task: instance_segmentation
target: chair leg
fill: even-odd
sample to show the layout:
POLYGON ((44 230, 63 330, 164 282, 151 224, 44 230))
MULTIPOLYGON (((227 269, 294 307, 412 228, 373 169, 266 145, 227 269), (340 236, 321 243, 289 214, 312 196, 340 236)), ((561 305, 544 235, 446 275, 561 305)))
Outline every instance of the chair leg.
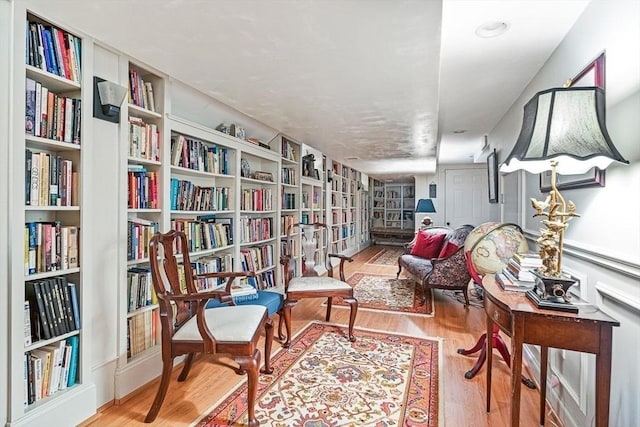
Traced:
POLYGON ((349 335, 349 339, 352 343, 356 341, 355 335, 354 337, 353 330, 355 321, 358 309, 358 301, 353 297, 343 299, 350 305, 350 310, 349 329, 348 331, 349 335))
POLYGON ((173 366, 173 358, 163 361, 162 374, 158 390, 155 397, 151 407, 145 419, 145 423, 150 423, 154 421, 161 407, 167 392, 172 370, 173 366))
POLYGON ((332 308, 332 297, 328 297, 327 300, 327 305, 326 316, 325 321, 330 321, 331 312, 332 308))
POLYGON ((398 270, 396 275, 396 279, 398 279, 400 274, 401 274, 402 267, 398 262, 398 270))
POLYGON ((188 354, 186 359, 184 363, 183 369, 178 377, 178 381, 183 382, 181 381, 185 381, 189 373, 193 363, 195 359, 195 352, 194 354, 193 352, 188 354))
POLYGON ((469 289, 465 288, 463 289, 463 293, 465 301, 464 307, 467 308, 469 307, 470 303, 468 295, 468 290, 469 289))
POLYGON ((247 393, 247 400, 248 408, 247 412, 248 418, 248 427, 257 427, 260 425, 255 415, 255 406, 257 393, 260 359, 260 351, 256 349, 252 357, 245 356, 243 357, 236 357, 235 360, 238 363, 242 370, 246 371, 248 388, 247 393))
POLYGON ((278 340, 280 341, 284 341, 285 338, 282 330, 284 321, 283 316, 282 310, 281 309, 278 313, 278 320, 279 318, 278 325, 278 340))
POLYGON ((271 352, 274 334, 274 330, 273 321, 269 318, 265 324, 265 345, 264 360, 265 358, 264 368, 260 371, 261 373, 270 374, 274 371, 270 363, 271 352))
POLYGON ((290 346, 291 340, 291 311, 292 307, 296 305, 297 301, 285 300, 283 308, 283 313, 285 325, 287 332, 287 336, 286 340, 282 345, 282 347, 287 348, 290 346))

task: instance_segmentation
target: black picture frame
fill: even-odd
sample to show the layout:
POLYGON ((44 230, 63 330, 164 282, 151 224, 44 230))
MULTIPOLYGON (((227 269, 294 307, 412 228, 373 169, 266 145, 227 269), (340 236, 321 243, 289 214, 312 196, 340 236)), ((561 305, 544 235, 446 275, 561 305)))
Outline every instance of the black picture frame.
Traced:
POLYGON ((487 157, 488 186, 488 190, 489 200, 490 203, 498 203, 498 169, 497 154, 495 148, 487 157))
MULTIPOLYGON (((598 56, 573 77, 569 79, 565 85, 567 87, 578 86, 576 87, 594 86, 605 89, 605 52, 601 52, 598 56)), ((557 174, 557 187, 559 190, 592 187, 605 187, 605 171, 594 167, 584 174, 568 175, 557 174)), ((547 171, 540 174, 539 185, 541 192, 549 192, 551 189, 550 177, 552 172, 547 171)))

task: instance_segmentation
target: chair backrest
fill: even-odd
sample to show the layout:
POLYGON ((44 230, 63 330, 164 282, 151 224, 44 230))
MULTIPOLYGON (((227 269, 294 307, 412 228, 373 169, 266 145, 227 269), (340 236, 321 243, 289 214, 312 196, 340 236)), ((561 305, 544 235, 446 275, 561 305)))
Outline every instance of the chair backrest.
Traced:
POLYGON ((287 264, 286 269, 290 275, 295 274, 298 242, 300 242, 300 255, 302 275, 306 277, 313 276, 317 276, 326 268, 328 276, 333 276, 332 267, 329 256, 329 251, 331 239, 328 226, 323 223, 304 224, 300 223, 290 224, 287 230, 284 253, 287 264))
POLYGON ((150 253, 150 264, 153 284, 158 300, 163 336, 166 330, 172 336, 175 328, 180 326, 193 316, 193 311, 190 303, 183 301, 176 301, 174 314, 174 306, 166 296, 171 295, 178 295, 197 292, 191 270, 188 242, 185 233, 178 231, 172 230, 167 233, 154 235, 150 241, 149 247, 150 253), (182 255, 182 266, 178 262, 176 255, 179 251, 182 255))

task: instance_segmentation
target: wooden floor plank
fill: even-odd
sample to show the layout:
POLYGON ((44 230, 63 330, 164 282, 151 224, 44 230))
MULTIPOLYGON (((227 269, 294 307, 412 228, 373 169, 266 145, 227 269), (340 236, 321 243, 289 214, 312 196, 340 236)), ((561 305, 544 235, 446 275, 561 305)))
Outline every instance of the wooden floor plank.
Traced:
MULTIPOLYGON (((410 316, 399 313, 383 313, 360 310, 356 320, 356 327, 375 329, 420 336, 439 337, 443 338, 441 379, 443 383, 441 399, 445 424, 449 427, 492 427, 507 426, 509 418, 510 380, 509 370, 496 351, 492 379, 492 410, 490 414, 485 413, 485 367, 471 380, 464 379, 464 373, 472 367, 476 358, 457 355, 457 349, 471 347, 485 329, 484 311, 476 305, 465 309, 455 294, 439 290, 434 290, 434 317, 410 316)), ((175 369, 164 404, 153 426, 185 426, 196 420, 221 398, 232 387, 244 379, 227 368, 215 364, 211 356, 203 356, 196 361, 188 379, 180 384, 176 380, 179 370, 175 369)), ((156 392, 158 381, 155 380, 140 389, 119 404, 106 405, 92 418, 82 426, 141 426, 156 392)), ((396 275, 397 266, 372 265, 365 262, 385 247, 373 245, 356 255, 353 262, 346 265, 346 277, 357 271, 370 273, 396 275)), ((292 325, 295 333, 311 321, 324 319, 324 308, 320 299, 300 301, 292 310, 292 325)), ((537 426, 539 391, 522 387, 521 426, 537 426)), ((334 307, 331 322, 348 324, 349 310, 334 307)), ((555 418, 547 417, 546 426, 558 426, 555 418)), ((274 340, 274 351, 280 350, 280 344, 274 340)))

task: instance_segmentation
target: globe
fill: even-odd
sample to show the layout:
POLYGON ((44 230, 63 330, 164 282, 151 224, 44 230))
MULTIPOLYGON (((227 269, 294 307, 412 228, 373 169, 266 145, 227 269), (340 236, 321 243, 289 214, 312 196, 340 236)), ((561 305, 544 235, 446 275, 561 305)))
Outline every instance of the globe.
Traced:
POLYGON ((473 229, 465 240, 464 250, 469 253, 471 262, 477 273, 481 275, 498 272, 505 268, 510 258, 517 253, 524 253, 528 252, 528 245, 526 240, 521 231, 520 227, 515 224, 494 222, 487 222, 473 229))

